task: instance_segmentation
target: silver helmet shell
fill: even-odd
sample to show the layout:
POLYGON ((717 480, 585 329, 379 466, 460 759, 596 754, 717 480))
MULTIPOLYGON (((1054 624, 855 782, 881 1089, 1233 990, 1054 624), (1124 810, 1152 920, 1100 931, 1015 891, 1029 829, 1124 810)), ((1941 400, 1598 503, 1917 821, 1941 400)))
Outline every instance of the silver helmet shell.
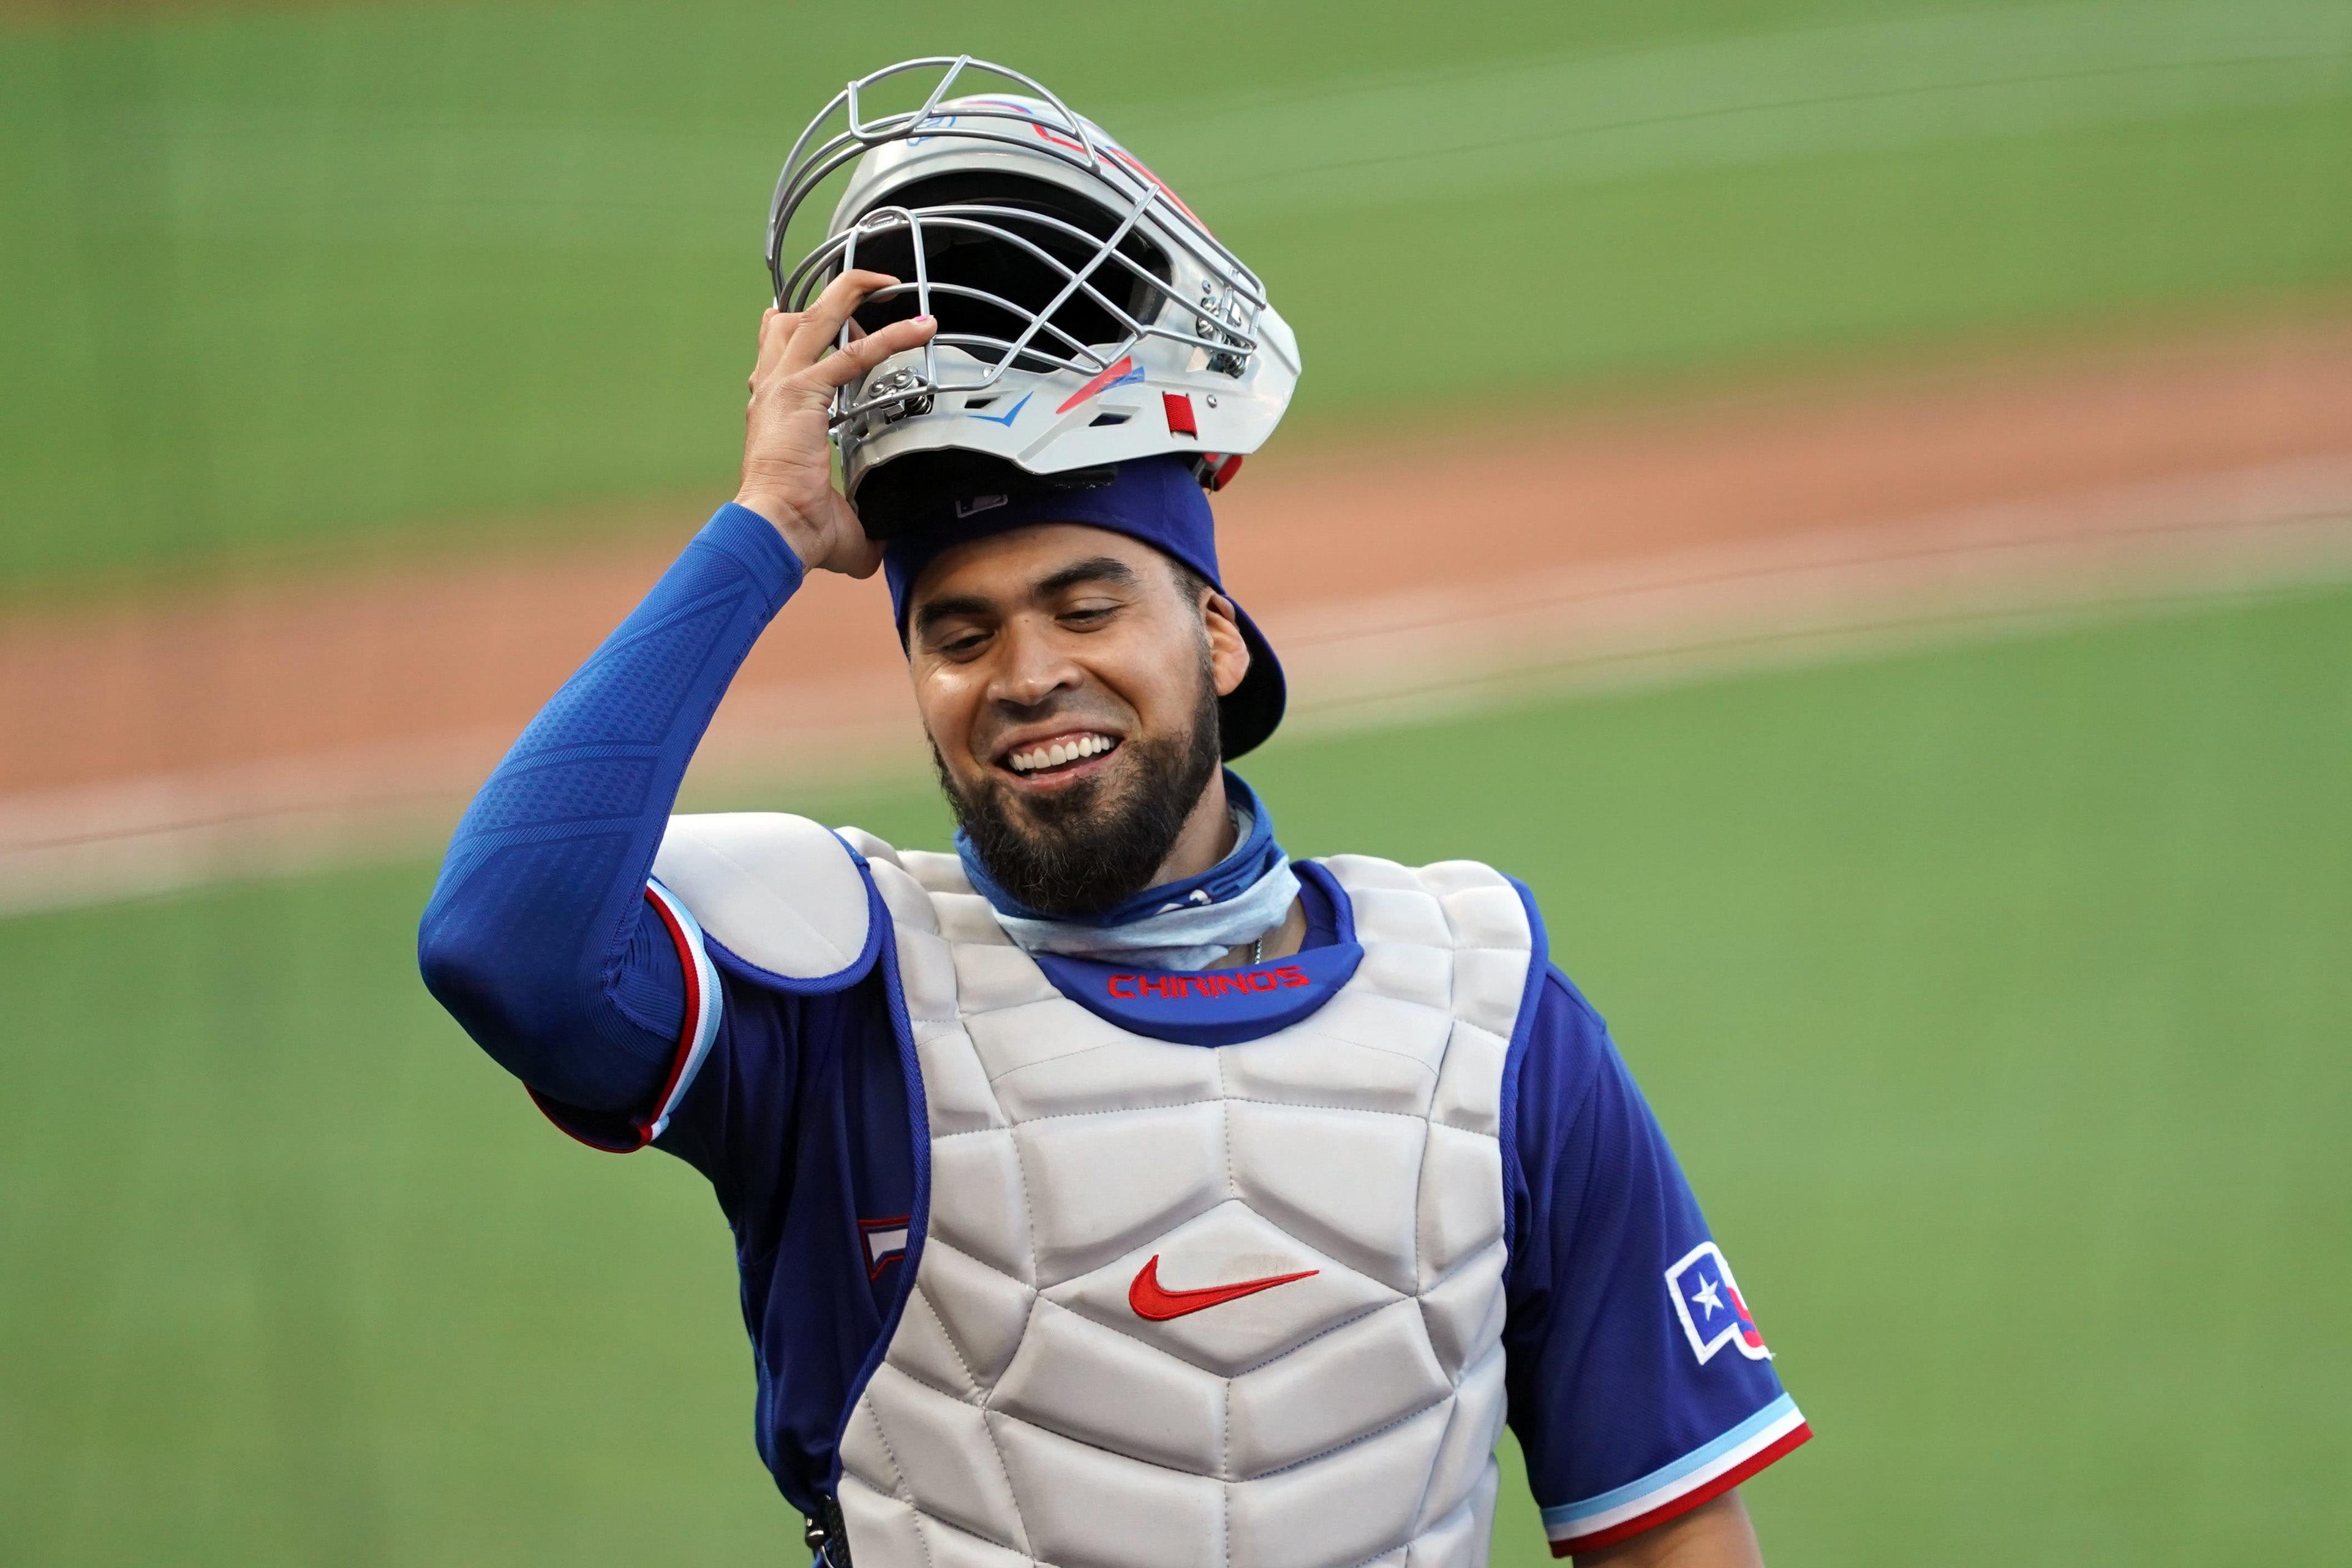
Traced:
POLYGON ((1302 369, 1295 335, 1267 300, 1264 285, 1142 162, 1040 84, 1003 68, 960 57, 905 61, 849 84, 803 132, 778 182, 768 226, 768 256, 779 309, 801 310, 843 269, 865 266, 903 279, 868 298, 842 340, 895 319, 929 313, 940 325, 929 344, 894 356, 837 394, 831 420, 853 500, 879 471, 924 453, 990 459, 1035 477, 1076 476, 1139 457, 1189 453, 1203 483, 1215 489, 1275 430, 1302 369), (783 259, 793 218, 831 174, 854 163, 822 241, 787 270, 783 259), (889 114, 872 110, 877 85, 923 90, 919 105, 889 114))

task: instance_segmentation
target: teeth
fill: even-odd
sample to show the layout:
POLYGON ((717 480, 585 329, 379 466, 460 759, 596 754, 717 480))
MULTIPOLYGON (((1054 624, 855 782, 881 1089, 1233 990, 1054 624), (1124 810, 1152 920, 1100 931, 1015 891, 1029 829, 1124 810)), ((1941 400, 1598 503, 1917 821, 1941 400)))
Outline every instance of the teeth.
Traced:
POLYGON ((1071 740, 1057 742, 1028 751, 1013 753, 1007 763, 1015 773, 1029 773, 1098 755, 1110 750, 1116 742, 1101 734, 1088 733, 1071 740))

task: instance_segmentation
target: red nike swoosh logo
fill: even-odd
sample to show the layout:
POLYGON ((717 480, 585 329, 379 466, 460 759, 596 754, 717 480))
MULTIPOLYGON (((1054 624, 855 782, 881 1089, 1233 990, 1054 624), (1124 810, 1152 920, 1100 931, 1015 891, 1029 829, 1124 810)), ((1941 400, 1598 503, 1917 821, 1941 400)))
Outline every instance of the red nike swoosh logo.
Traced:
POLYGON ((1132 1281, 1129 1294, 1129 1305, 1139 1316, 1150 1321, 1168 1321, 1315 1275, 1320 1271, 1314 1269, 1200 1289, 1171 1290, 1160 1287, 1156 1271, 1160 1258, 1156 1254, 1143 1267, 1132 1281))

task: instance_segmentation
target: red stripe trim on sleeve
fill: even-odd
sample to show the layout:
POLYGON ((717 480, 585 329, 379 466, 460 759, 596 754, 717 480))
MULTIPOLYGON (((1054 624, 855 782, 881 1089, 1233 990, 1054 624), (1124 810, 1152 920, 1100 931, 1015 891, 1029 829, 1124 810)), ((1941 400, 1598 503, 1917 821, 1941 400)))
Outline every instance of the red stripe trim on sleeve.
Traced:
POLYGON ((634 1142, 606 1142, 588 1135, 572 1124, 536 1090, 525 1086, 535 1106, 562 1132, 585 1146, 602 1152, 628 1153, 643 1148, 650 1142, 652 1126, 668 1102, 690 1058, 702 1017, 703 990, 701 972, 687 932, 669 906, 648 885, 644 891, 645 900, 653 907, 677 947, 685 981, 685 1007, 679 1042, 669 1070, 647 1116, 633 1120, 634 1142))
POLYGON ((1722 1474, 1646 1513, 1587 1536, 1550 1543, 1551 1556, 1563 1558, 1615 1545, 1694 1510, 1738 1486, 1810 1439, 1811 1433, 1809 1424, 1801 1424, 1773 1443, 1722 1474))
POLYGON ((601 1152, 614 1153, 632 1153, 645 1145, 641 1136, 627 1142, 606 1142, 591 1136, 567 1121, 557 1106, 526 1084, 526 1091, 536 1108, 561 1132, 583 1146, 601 1152))
POLYGON ((640 1134, 639 1148, 651 1140, 653 1125, 666 1108, 689 1062, 701 1025, 704 1003, 701 971, 697 954, 683 926, 667 902, 647 885, 643 897, 654 908, 670 935, 677 952, 685 983, 685 1007, 678 1045, 667 1075, 647 1115, 635 1123, 640 1134))

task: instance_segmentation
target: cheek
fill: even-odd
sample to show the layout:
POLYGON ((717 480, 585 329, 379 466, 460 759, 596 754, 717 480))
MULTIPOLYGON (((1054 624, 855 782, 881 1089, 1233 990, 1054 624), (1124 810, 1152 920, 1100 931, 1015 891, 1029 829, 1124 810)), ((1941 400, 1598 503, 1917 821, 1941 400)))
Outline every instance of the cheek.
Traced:
POLYGON ((1101 670, 1101 679, 1135 713, 1146 731, 1161 737, 1183 731, 1192 724, 1196 711, 1202 678, 1202 650, 1196 646, 1162 643, 1139 651, 1139 658, 1120 660, 1117 668, 1101 670))
POLYGON ((931 741, 950 763, 960 768, 970 768, 971 727, 982 685, 960 666, 942 665, 914 672, 912 688, 919 712, 931 741))

